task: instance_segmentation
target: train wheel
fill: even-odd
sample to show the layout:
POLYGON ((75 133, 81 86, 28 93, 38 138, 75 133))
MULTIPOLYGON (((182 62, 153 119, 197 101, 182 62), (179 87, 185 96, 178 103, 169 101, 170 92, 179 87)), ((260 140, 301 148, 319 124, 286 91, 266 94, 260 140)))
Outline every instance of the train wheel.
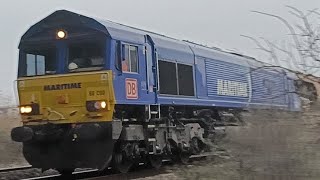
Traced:
POLYGON ((178 156, 178 159, 180 163, 184 164, 188 164, 190 158, 190 154, 187 152, 180 152, 178 156))
POLYGON ((121 173, 127 173, 130 169, 134 163, 133 162, 131 159, 127 158, 124 152, 119 152, 114 154, 114 163, 113 168, 114 166, 115 170, 121 173))
POLYGON ((162 157, 159 155, 150 155, 149 154, 148 159, 150 166, 156 169, 159 169, 162 165, 162 157))
POLYGON ((195 154, 199 154, 200 153, 202 148, 201 149, 201 144, 199 143, 201 143, 198 138, 194 138, 196 137, 192 138, 191 143, 192 152, 195 154))

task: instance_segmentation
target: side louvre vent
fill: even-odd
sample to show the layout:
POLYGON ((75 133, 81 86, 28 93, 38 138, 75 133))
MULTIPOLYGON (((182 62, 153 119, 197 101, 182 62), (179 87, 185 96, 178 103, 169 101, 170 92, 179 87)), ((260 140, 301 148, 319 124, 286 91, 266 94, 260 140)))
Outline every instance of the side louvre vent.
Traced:
POLYGON ((226 96, 235 98, 239 99, 245 99, 249 98, 250 94, 250 84, 249 79, 250 75, 248 72, 248 68, 235 64, 233 64, 226 62, 216 60, 207 59, 205 62, 206 73, 207 85, 208 95, 209 97, 226 96), (218 82, 229 82, 238 84, 235 86, 241 86, 240 90, 240 92, 238 87, 235 93, 232 89, 230 92, 221 92, 221 87, 219 90, 218 86, 218 82))

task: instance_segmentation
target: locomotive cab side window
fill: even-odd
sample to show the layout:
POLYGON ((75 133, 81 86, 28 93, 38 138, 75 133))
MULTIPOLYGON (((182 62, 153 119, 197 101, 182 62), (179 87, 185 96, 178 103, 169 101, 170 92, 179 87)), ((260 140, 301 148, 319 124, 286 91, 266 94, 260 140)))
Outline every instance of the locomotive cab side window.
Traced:
POLYGON ((124 43, 123 51, 124 51, 122 63, 122 71, 125 72, 129 72, 138 73, 138 47, 136 46, 125 44, 124 43))
POLYGON ((35 50, 33 49, 21 50, 20 54, 19 69, 18 71, 19 77, 36 76, 44 75, 49 74, 55 74, 57 70, 57 66, 56 53, 55 48, 50 48, 48 49, 39 49, 35 50))

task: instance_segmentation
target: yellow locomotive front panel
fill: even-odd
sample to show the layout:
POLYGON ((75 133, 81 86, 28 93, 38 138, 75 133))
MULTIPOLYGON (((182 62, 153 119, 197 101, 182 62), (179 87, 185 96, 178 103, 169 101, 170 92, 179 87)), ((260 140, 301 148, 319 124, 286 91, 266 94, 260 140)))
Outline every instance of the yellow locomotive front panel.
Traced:
POLYGON ((112 81, 112 71, 98 71, 100 72, 78 73, 63 75, 54 75, 39 77, 35 77, 19 78, 17 82, 20 105, 20 111, 23 123, 26 125, 31 125, 51 123, 59 124, 68 123, 104 122, 108 121, 112 121, 113 112, 115 103, 115 99, 112 81))

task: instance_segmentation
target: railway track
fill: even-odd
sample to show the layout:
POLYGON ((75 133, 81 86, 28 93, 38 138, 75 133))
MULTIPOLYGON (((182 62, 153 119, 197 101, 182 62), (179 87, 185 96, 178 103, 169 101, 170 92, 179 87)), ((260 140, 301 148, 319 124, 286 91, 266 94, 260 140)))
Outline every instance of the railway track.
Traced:
MULTIPOLYGON (((144 167, 142 162, 139 167, 136 167, 135 171, 130 172, 125 174, 117 173, 112 172, 112 169, 110 168, 107 170, 103 171, 99 171, 96 169, 79 169, 71 174, 72 175, 66 175, 56 174, 43 176, 28 178, 22 178, 20 179, 27 180, 32 180, 53 179, 88 179, 92 180, 107 179, 134 179, 148 177, 162 174, 166 175, 167 174, 172 174, 174 173, 169 173, 164 170, 166 166, 171 161, 167 160, 163 160, 165 167, 158 169, 152 169, 146 168, 144 167)), ((198 155, 194 155, 190 157, 190 160, 194 161, 211 156, 219 156, 219 154, 215 153, 205 153, 198 155)))
POLYGON ((43 176, 36 177, 30 178, 24 178, 21 180, 34 180, 51 179, 83 179, 92 177, 96 177, 100 175, 100 174, 104 172, 97 171, 99 170, 97 169, 89 169, 85 170, 79 170, 72 173, 72 175, 64 175, 58 174, 43 176))
POLYGON ((28 166, 21 166, 6 168, 0 168, 0 173, 13 172, 11 171, 25 170, 32 169, 32 166, 30 165, 26 165, 28 166))

